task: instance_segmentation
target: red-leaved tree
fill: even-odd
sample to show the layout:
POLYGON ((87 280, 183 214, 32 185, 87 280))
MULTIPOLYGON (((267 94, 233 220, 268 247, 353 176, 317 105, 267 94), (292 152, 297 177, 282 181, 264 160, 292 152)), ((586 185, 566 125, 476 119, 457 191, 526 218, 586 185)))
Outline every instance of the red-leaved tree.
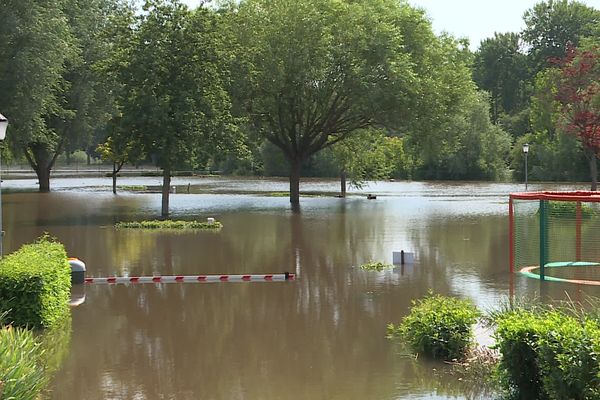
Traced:
POLYGON ((598 179, 597 159, 600 154, 600 48, 595 48, 583 51, 569 45, 565 57, 555 61, 560 69, 559 80, 555 97, 560 106, 559 110, 560 116, 559 120, 565 132, 575 135, 581 143, 590 168, 591 180, 591 190, 596 190, 598 179))

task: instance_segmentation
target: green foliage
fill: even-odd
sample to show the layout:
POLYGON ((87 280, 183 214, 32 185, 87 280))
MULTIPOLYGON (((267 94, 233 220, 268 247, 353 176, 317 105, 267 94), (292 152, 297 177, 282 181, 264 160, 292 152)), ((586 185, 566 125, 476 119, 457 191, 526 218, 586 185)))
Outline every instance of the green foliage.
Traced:
POLYGON ((501 357, 498 367, 504 389, 513 397, 523 399, 596 399, 600 394, 600 361, 597 356, 600 345, 600 327, 597 321, 583 316, 574 316, 570 311, 550 308, 529 310, 517 308, 497 314, 494 319, 497 326, 495 336, 501 357))
POLYGON ((70 314, 67 314, 60 324, 40 333, 36 333, 27 329, 0 325, 0 399, 36 400, 40 399, 40 395, 49 382, 51 377, 60 367, 69 349, 71 334, 71 321, 70 314))
MULTIPOLYGON (((577 202, 553 201, 549 201, 547 210, 550 216, 554 218, 562 218, 575 219, 577 211, 577 202)), ((581 217, 585 219, 590 218, 596 214, 595 210, 587 204, 581 204, 581 217)))
POLYGON ((411 345, 414 351, 445 360, 462 359, 473 340, 472 326, 480 314, 471 301, 431 294, 423 299, 414 301, 409 315, 405 317, 399 326, 388 325, 388 333, 392 336, 397 336, 411 345))
POLYGON ((384 130, 359 130, 350 137, 332 147, 333 158, 339 169, 347 176, 349 183, 357 188, 361 188, 364 182, 370 180, 380 180, 388 178, 396 171, 402 171, 404 166, 403 141, 396 137, 387 137, 384 130))
POLYGON ((154 230, 158 229, 163 230, 217 230, 223 227, 222 223, 216 221, 212 223, 195 221, 171 220, 148 220, 150 221, 128 222, 119 222, 114 226, 118 229, 147 229, 154 230))
POLYGON ((373 271, 380 271, 394 267, 393 265, 378 261, 379 262, 372 261, 368 261, 370 262, 361 265, 360 268, 364 270, 373 271))
POLYGON ((71 271, 64 246, 46 236, 42 236, 36 243, 24 245, 16 252, 6 256, 0 260, 0 312, 6 312, 6 322, 18 326, 26 326, 32 328, 42 328, 51 327, 62 321, 69 310, 68 303, 70 297, 71 279, 71 271))
POLYGON ((522 33, 523 38, 529 47, 530 66, 533 70, 534 74, 550 66, 553 58, 560 58, 565 55, 566 47, 568 43, 578 46, 583 38, 596 36, 595 26, 600 18, 600 11, 579 1, 563 0, 549 0, 539 2, 525 12, 524 19, 526 27, 522 33))
POLYGON ((70 120, 74 113, 63 103, 63 95, 69 87, 65 78, 69 63, 77 56, 77 45, 66 15, 67 3, 63 0, 52 0, 41 2, 33 0, 9 0, 3 2, 0 8, 0 20, 4 21, 0 26, 0 53, 4 55, 0 60, 0 109, 10 122, 7 138, 7 142, 15 153, 20 155, 24 154, 40 179, 41 188, 54 160, 52 156, 60 152, 63 140, 52 124, 56 121, 70 120))
POLYGON ((510 151, 511 141, 510 135, 498 126, 491 123, 489 116, 489 107, 487 96, 483 93, 467 88, 462 91, 460 98, 456 100, 462 107, 457 110, 449 110, 447 114, 439 117, 437 126, 430 128, 429 134, 421 137, 411 135, 408 142, 412 144, 411 150, 422 156, 416 160, 417 165, 416 178, 435 179, 501 179, 507 175, 506 160, 510 151))
POLYGON ((518 112, 527 104, 527 86, 528 76, 526 55, 523 50, 519 35, 515 33, 495 33, 493 38, 484 39, 475 55, 473 71, 473 78, 479 88, 490 93, 492 121, 497 122, 502 113, 511 114, 518 112))
POLYGON ((543 334, 543 325, 541 320, 534 314, 525 311, 509 312, 496 319, 497 328, 495 334, 497 341, 497 348, 502 355, 499 366, 502 376, 502 381, 510 392, 518 392, 518 398, 527 399, 541 399, 546 397, 542 389, 541 378, 541 372, 537 362, 536 351, 536 340, 539 334, 543 334))
MULTIPOLYGON (((153 0, 145 2, 144 12, 139 14, 130 43, 124 52, 120 53, 116 62, 119 80, 122 84, 122 130, 133 139, 136 146, 141 146, 142 152, 151 156, 154 162, 163 169, 163 187, 169 187, 171 173, 174 169, 184 167, 193 169, 207 164, 212 154, 236 150, 243 146, 230 112, 231 104, 226 90, 229 77, 229 58, 226 32, 222 28, 220 16, 207 8, 201 7, 192 12, 176 0, 153 0)), ((167 217, 169 193, 163 189, 162 215, 167 217)))
POLYGON ((414 100, 416 73, 412 59, 428 46, 428 40, 434 37, 422 11, 410 7, 407 3, 385 0, 367 2, 307 0, 298 1, 284 0, 275 3, 265 0, 247 0, 239 3, 231 2, 228 16, 231 29, 236 33, 239 65, 238 86, 246 89, 235 91, 237 108, 250 120, 255 131, 281 149, 290 164, 290 200, 298 203, 298 185, 301 165, 314 154, 353 135, 357 130, 375 125, 396 126, 405 123, 404 118, 409 116, 409 106, 414 100))
POLYGON ((41 362, 43 353, 40 343, 36 339, 32 331, 22 328, 0 327, 0 399, 38 400, 41 392, 46 386, 48 382, 48 377, 41 362))

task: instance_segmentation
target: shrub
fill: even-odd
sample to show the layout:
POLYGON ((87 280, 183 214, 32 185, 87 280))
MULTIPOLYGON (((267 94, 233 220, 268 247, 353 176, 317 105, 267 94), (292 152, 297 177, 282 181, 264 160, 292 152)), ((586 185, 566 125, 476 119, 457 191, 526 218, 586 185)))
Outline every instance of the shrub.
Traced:
POLYGON ((404 318, 400 326, 388 325, 388 332, 394 336, 399 336, 409 344, 417 352, 426 354, 435 358, 450 360, 462 358, 473 341, 472 325, 476 322, 480 313, 470 301, 430 294, 426 298, 413 302, 413 306, 408 316, 404 318))
POLYGON ((497 316, 495 320, 497 327, 495 334, 496 346, 501 355, 499 369, 502 385, 512 394, 516 394, 517 398, 528 399, 543 399, 548 398, 542 386, 541 372, 537 360, 537 346, 539 335, 543 335, 545 330, 544 321, 532 312, 523 310, 515 310, 497 316))
MULTIPOLYGON (((577 205, 576 202, 554 201, 549 201, 547 204, 547 210, 549 214, 556 218, 567 218, 574 219, 576 216, 577 205)), ((585 219, 591 218, 596 215, 595 210, 587 204, 583 203, 581 205, 581 217, 585 219)), ((539 215, 539 209, 538 212, 539 215)))
POLYGON ((71 274, 66 252, 63 245, 52 240, 47 236, 42 236, 36 243, 24 245, 18 251, 3 258, 0 262, 0 313, 6 312, 5 321, 16 326, 36 328, 50 327, 61 321, 68 312, 68 303, 70 296, 71 274))
POLYGON ((547 326, 545 335, 538 338, 538 355, 544 389, 551 399, 599 399, 600 391, 598 349, 600 330, 597 322, 587 320, 583 322, 562 313, 555 312, 545 316, 545 322, 547 326))
POLYGON ((519 310, 509 311, 496 317, 497 328, 495 335, 501 358, 498 366, 504 388, 514 397, 524 399, 594 399, 600 397, 600 366, 598 358, 600 347, 600 325, 595 320, 574 317, 561 310, 538 310, 519 310))
POLYGON ((215 221, 212 223, 195 221, 169 220, 148 220, 150 221, 128 222, 119 222, 114 226, 118 229, 162 229, 181 230, 185 229, 210 230, 217 230, 222 228, 222 223, 215 221))

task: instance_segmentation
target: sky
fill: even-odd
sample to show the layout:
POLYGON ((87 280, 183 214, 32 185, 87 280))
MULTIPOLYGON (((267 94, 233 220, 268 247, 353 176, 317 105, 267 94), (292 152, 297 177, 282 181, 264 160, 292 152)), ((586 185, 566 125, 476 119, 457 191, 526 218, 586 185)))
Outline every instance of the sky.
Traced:
MULTIPOLYGON (((469 39, 471 49, 476 50, 483 39, 493 37, 494 33, 519 32, 524 26, 523 15, 525 11, 533 7, 540 0, 408 0, 410 4, 425 9, 429 17, 432 21, 435 32, 439 34, 443 31, 447 32, 456 37, 465 37, 469 39)), ((578 0, 595 8, 600 9, 600 0, 578 0)), ((182 0, 191 7, 196 7, 201 0, 182 0)))

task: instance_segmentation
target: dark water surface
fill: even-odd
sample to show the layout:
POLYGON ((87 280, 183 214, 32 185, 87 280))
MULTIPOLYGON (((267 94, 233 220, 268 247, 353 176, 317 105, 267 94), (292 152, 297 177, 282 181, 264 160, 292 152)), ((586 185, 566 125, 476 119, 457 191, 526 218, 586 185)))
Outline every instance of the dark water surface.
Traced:
MULTIPOLYGON (((557 299, 600 295, 600 288, 538 281, 508 274, 508 192, 522 190, 522 186, 501 184, 389 183, 373 184, 364 191, 377 194, 377 201, 356 194, 344 200, 331 197, 303 197, 301 214, 291 213, 287 197, 267 197, 266 192, 286 191, 286 181, 182 178, 175 179, 179 194, 171 195, 172 217, 205 219, 213 216, 225 225, 221 232, 167 233, 114 230, 116 221, 154 218, 160 211, 160 194, 121 193, 114 197, 107 187, 108 179, 54 179, 52 194, 22 193, 18 189, 35 188, 35 181, 4 181, 2 199, 6 253, 48 231, 66 245, 69 254, 85 261, 90 276, 298 272, 296 282, 87 286, 85 304, 73 309, 71 350, 52 384, 51 398, 64 400, 145 399, 438 399, 485 398, 438 364, 407 357, 401 346, 385 338, 387 323, 399 321, 408 311, 411 301, 432 292, 470 298, 485 309, 494 308, 511 293, 557 299), (394 249, 416 252, 416 263, 384 272, 365 272, 356 267, 372 259, 391 262, 394 249)), ((310 181, 300 186, 303 192, 336 192, 338 183, 330 181, 310 181)), ((159 185, 158 178, 132 178, 118 182, 124 185, 159 185)))

